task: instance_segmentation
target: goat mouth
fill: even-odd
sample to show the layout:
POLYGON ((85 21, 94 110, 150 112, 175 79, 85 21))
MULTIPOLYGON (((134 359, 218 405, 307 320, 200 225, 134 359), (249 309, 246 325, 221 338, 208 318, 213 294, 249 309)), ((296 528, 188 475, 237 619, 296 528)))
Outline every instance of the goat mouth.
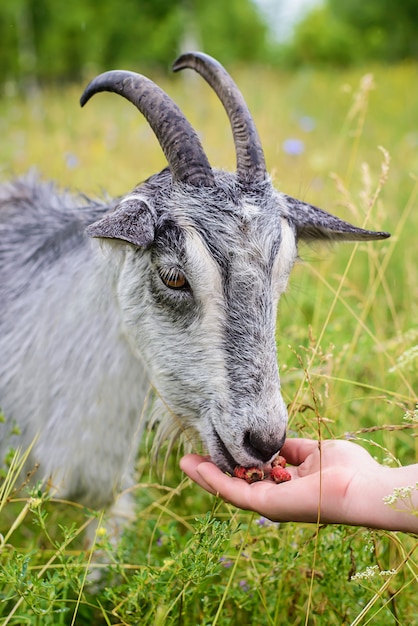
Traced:
POLYGON ((228 471, 232 472, 238 464, 234 458, 229 451, 219 435, 215 429, 213 429, 215 434, 217 449, 220 454, 222 458, 222 463, 219 464, 223 471, 228 471))

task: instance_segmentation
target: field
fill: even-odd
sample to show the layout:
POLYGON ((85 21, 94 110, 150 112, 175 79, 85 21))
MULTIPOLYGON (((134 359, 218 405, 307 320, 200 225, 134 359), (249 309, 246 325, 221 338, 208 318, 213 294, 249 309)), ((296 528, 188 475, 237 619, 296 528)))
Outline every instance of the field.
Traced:
MULTIPOLYGON (((300 247, 300 258, 280 306, 277 340, 283 392, 290 410, 289 434, 325 438, 352 438, 366 447, 379 462, 392 466, 417 462, 418 320, 418 116, 417 66, 390 67, 340 72, 306 70, 291 74, 263 69, 236 68, 234 75, 249 104, 263 142, 268 166, 278 188, 360 225, 393 233, 389 240, 359 245, 343 244, 333 247, 300 247)), ((149 432, 138 459, 137 520, 114 549, 103 531, 97 535, 97 548, 109 567, 83 548, 83 529, 99 514, 79 509, 76 505, 50 501, 42 491, 13 491, 14 464, 0 488, 0 624, 62 625, 139 624, 196 626, 257 625, 417 625, 418 563, 416 536, 351 527, 272 523, 252 513, 240 511, 203 492, 182 475, 178 467, 182 444, 156 467, 149 461, 153 435, 149 432), (87 580, 88 567, 102 572, 99 588, 87 580)), ((82 86, 42 91, 25 102, 11 92, 0 100, 0 164, 2 180, 35 166, 43 176, 93 195, 103 193, 122 194, 166 164, 149 126, 132 106, 113 95, 97 95, 83 110, 77 105, 82 86)), ((235 162, 233 144, 225 114, 213 93, 199 79, 176 77, 171 79, 152 77, 173 96, 200 134, 212 165, 233 170, 235 162)))

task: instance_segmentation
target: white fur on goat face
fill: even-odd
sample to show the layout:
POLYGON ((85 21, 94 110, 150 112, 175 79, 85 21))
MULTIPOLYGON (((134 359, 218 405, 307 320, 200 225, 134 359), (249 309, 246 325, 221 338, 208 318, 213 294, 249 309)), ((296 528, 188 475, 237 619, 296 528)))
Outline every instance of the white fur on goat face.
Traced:
POLYGON ((238 203, 226 202, 204 212, 179 196, 172 198, 173 205, 169 220, 157 229, 154 244, 145 250, 129 249, 119 281, 118 292, 125 326, 136 352, 145 359, 151 374, 151 381, 180 429, 192 426, 198 431, 214 462, 227 471, 237 464, 248 466, 262 464, 278 452, 285 438, 287 411, 281 395, 275 346, 275 326, 278 300, 285 287, 296 256, 295 236, 275 198, 255 204, 254 199, 242 197, 238 203), (190 286, 189 290, 173 291, 162 282, 159 272, 173 268, 183 272, 190 286))

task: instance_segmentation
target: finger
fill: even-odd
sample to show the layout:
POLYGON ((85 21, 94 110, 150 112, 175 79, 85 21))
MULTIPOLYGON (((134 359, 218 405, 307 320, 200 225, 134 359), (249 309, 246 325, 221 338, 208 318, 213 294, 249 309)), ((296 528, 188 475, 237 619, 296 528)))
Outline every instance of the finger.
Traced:
POLYGON ((319 444, 316 440, 301 438, 287 438, 281 452, 281 453, 291 465, 299 465, 305 461, 307 457, 315 452, 319 450, 319 444))
POLYGON ((209 485, 197 471, 198 466, 202 463, 208 461, 208 457, 204 457, 196 454, 186 454, 180 461, 180 467, 191 479, 202 487, 209 492, 216 495, 217 492, 209 485))
POLYGON ((257 500, 257 496, 254 497, 253 488, 256 484, 265 490, 274 484, 269 481, 259 481, 258 483, 248 484, 245 480, 227 475, 220 470, 217 466, 210 462, 201 462, 196 468, 196 472, 200 479, 208 485, 212 493, 216 493, 229 502, 240 508, 256 510, 255 507, 257 500))

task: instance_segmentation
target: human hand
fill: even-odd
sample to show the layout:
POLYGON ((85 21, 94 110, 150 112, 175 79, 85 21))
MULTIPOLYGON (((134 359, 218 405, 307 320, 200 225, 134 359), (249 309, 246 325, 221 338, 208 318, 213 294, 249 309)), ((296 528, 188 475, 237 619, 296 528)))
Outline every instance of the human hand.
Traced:
POLYGON ((186 474, 210 493, 217 494, 239 508, 253 510, 274 521, 337 523, 394 529, 414 530, 417 525, 417 518, 402 512, 402 519, 383 502, 383 497, 390 494, 393 487, 402 486, 411 475, 418 479, 417 466, 393 469, 384 467, 377 463, 363 447, 347 441, 325 440, 319 445, 317 441, 297 438, 287 440, 281 452, 290 464, 287 468, 293 480, 277 485, 269 479, 250 484, 242 480, 225 474, 205 457, 192 454, 184 456, 179 464, 186 474))

